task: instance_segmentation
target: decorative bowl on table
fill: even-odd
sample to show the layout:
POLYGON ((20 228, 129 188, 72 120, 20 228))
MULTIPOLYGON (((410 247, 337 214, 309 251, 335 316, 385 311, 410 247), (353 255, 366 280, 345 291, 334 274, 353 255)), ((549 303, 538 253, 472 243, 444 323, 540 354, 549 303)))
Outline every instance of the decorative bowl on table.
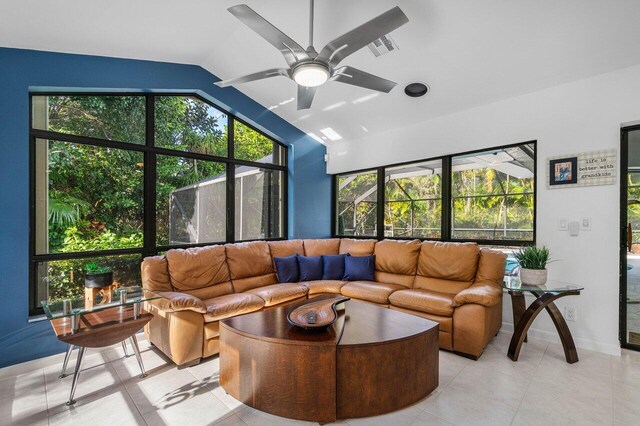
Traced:
POLYGON ((341 296, 337 296, 332 298, 319 300, 312 300, 292 310, 287 316, 287 320, 293 325, 307 330, 316 329, 322 329, 327 327, 334 323, 338 317, 336 305, 351 299, 349 297, 341 296))

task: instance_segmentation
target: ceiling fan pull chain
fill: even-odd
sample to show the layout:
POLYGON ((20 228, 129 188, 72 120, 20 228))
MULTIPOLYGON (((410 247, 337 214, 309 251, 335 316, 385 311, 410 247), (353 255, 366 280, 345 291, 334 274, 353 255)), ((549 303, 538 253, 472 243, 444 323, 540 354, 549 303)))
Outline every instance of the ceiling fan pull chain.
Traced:
POLYGON ((313 39, 314 11, 314 0, 310 0, 310 9, 309 30, 309 47, 313 47, 313 39))

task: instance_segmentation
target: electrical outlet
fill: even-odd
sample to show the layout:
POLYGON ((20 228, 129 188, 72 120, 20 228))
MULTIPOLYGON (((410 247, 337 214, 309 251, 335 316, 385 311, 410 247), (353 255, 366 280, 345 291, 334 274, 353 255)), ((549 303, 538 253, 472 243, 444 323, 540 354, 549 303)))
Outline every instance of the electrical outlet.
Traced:
POLYGON ((577 318, 577 308, 572 306, 566 306, 565 309, 565 317, 567 321, 573 321, 575 322, 577 318))

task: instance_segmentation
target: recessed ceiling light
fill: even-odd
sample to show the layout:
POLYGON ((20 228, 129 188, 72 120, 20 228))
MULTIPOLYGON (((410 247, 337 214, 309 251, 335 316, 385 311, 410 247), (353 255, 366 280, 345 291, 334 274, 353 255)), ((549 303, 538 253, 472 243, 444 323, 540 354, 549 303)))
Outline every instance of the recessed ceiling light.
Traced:
POLYGON ((416 83, 412 83, 407 85, 404 90, 406 95, 410 97, 420 97, 424 95, 429 91, 429 87, 426 84, 417 82, 416 83))

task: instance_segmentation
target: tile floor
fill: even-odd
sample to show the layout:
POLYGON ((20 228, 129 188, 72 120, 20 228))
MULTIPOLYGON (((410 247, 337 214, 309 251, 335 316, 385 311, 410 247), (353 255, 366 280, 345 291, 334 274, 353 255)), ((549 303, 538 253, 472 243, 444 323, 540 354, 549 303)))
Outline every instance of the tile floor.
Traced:
MULTIPOLYGON (((545 425, 640 425, 640 353, 625 351, 619 358, 579 349, 580 363, 566 365, 560 344, 533 341, 525 344, 518 362, 514 363, 505 356, 510 334, 501 332, 488 347, 479 361, 472 361, 447 352, 440 352, 440 386, 432 395, 408 408, 379 417, 347 420, 339 423, 350 425, 545 425)), ((306 424, 259 412, 238 402, 223 391, 218 384, 218 358, 214 357, 194 367, 179 370, 141 339, 140 343, 149 377, 138 379, 138 366, 133 356, 125 358, 119 345, 100 352, 88 352, 76 396, 78 401, 74 408, 68 408, 65 404, 72 378, 58 379, 61 363, 14 376, 0 370, 0 424, 37 425, 77 424, 82 425, 247 425, 306 424)))

